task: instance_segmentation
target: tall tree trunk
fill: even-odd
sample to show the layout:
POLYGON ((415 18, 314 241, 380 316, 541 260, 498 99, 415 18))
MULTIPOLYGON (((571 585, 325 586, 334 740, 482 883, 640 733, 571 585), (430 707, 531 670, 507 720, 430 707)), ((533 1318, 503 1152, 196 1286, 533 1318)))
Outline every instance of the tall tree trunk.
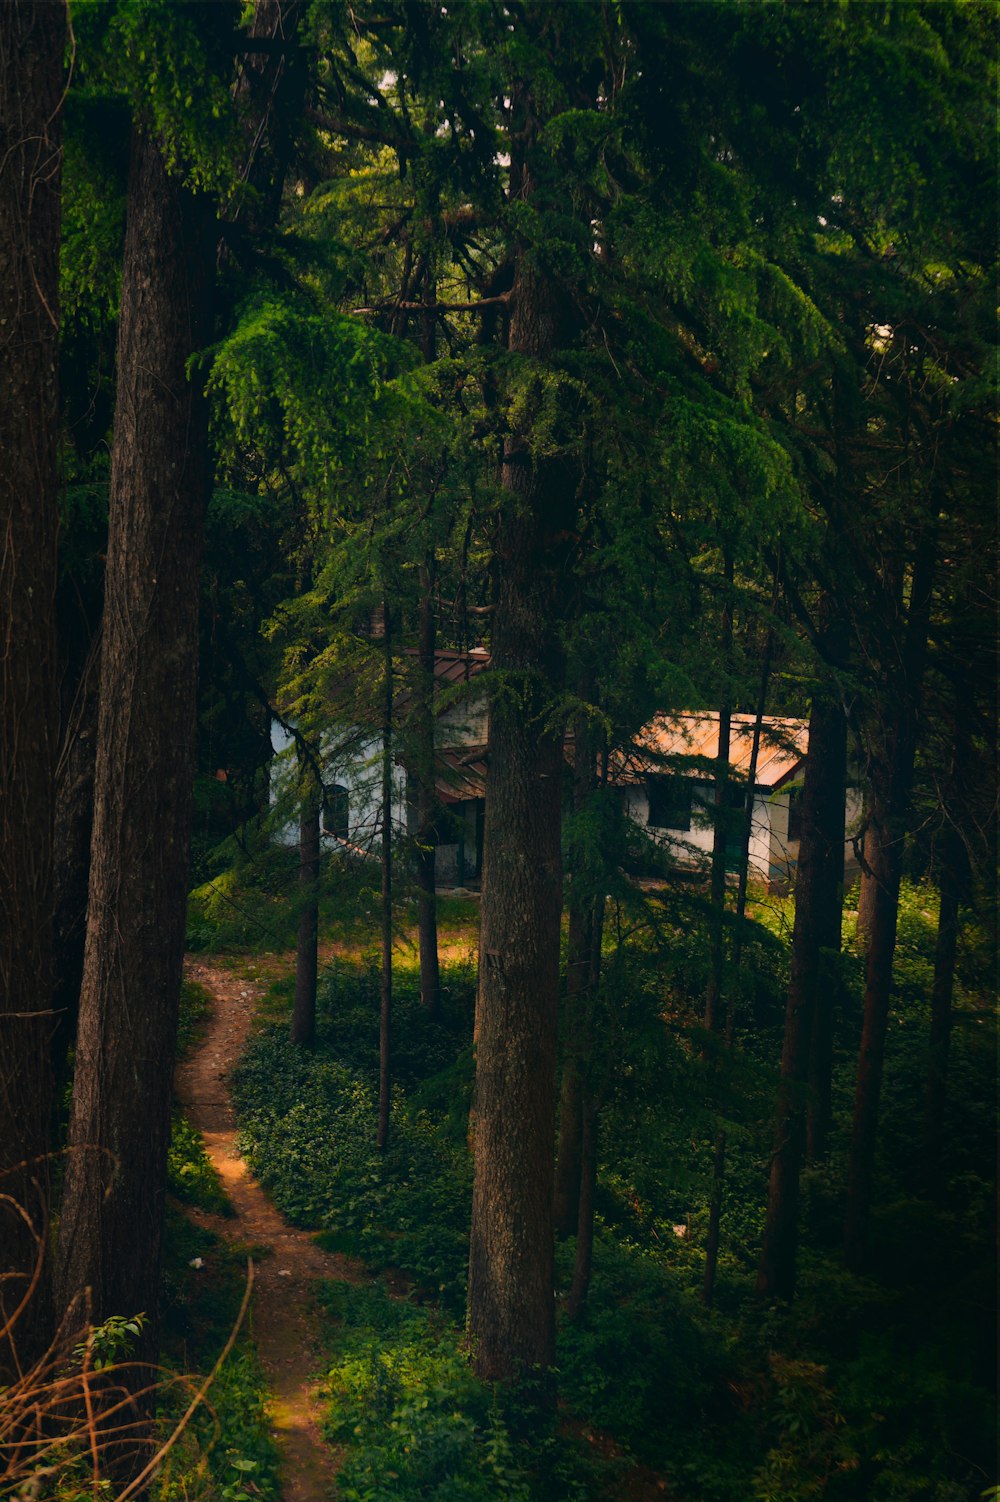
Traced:
POLYGON ((61 748, 56 770, 55 875, 55 975, 52 1056, 57 1096, 69 1078, 71 1049, 75 1039, 84 958, 98 711, 98 685, 100 661, 100 631, 96 631, 83 665, 67 664, 65 671, 74 693, 62 716, 61 748))
POLYGON ((955 684, 954 727, 949 774, 945 780, 944 817, 948 820, 940 843, 938 884, 939 890, 939 912, 932 991, 924 1131, 926 1184, 931 1193, 939 1194, 943 1186, 944 1168, 943 1138, 952 1019, 952 1008, 961 905, 968 891, 969 858, 960 830, 968 809, 965 800, 972 748, 966 699, 969 687, 960 673, 955 684))
POLYGON ((377 1146, 380 1152, 385 1150, 389 1132, 391 1097, 391 1036, 393 965, 392 886, 393 702, 392 635, 389 603, 383 603, 383 663, 382 784, 381 899, 381 977, 380 1002, 379 1092, 377 1146))
POLYGON ((591 917, 585 906, 570 902, 567 965, 565 988, 563 1068, 560 1083, 558 1107, 558 1139, 554 1193, 554 1228, 560 1236, 575 1235, 578 1227, 581 1175, 583 1116, 581 1041, 581 1010, 585 1003, 590 961, 591 917))
MULTIPOLYGON (((710 1032, 719 1032, 722 1022, 721 1013, 725 983, 725 921, 728 832, 728 798, 731 740, 731 705, 728 701, 729 687, 727 683, 724 703, 720 706, 715 785, 713 846, 710 885, 710 915, 711 933, 710 966, 703 1025, 710 1032)), ((717 1270, 726 1143, 725 1132, 719 1129, 715 1142, 708 1232, 702 1294, 707 1306, 712 1304, 717 1270)), ((732 640, 731 592, 733 580, 733 561, 728 549, 725 554, 726 599, 723 616, 723 655, 727 673, 731 668, 732 640)))
POLYGON ((585 1085, 582 1097, 582 1130, 581 1135, 577 1238, 573 1277, 568 1303, 568 1314, 571 1319, 576 1319, 585 1305, 589 1293, 593 1256, 595 1195, 597 1176, 598 1109, 592 1089, 585 1085))
POLYGON ((417 745, 415 758, 417 819, 418 934, 420 967, 421 1001, 430 1016, 436 1018, 440 1011, 440 980, 435 879, 438 805, 436 791, 435 724, 434 702, 436 637, 433 596, 435 560, 431 550, 421 571, 421 595, 419 611, 418 672, 419 677, 415 726, 417 745))
POLYGON ((952 1005, 959 925, 960 893, 957 873, 943 870, 940 891, 940 905, 933 977, 924 1135, 927 1184, 933 1193, 939 1191, 943 1166, 943 1133, 952 1018, 952 1005))
MULTIPOLYGON (((554 1225, 560 1236, 576 1235, 579 1226, 582 1150, 582 1135, 584 1130, 582 1076, 588 1066, 583 1044, 588 995, 597 978, 593 972, 593 950, 595 905, 594 894, 584 888, 579 871, 570 881, 568 934, 563 1023, 563 1064, 559 1095, 558 1140, 554 1194, 554 1225)), ((575 729, 573 803, 578 814, 596 785, 594 735, 585 717, 579 716, 575 729)), ((580 696, 587 697, 588 688, 582 687, 580 696)))
MULTIPOLYGON (((583 1024, 580 1030, 580 1054, 583 1064, 580 1074, 580 1104, 581 1116, 579 1188, 576 1250, 570 1300, 570 1317, 575 1318, 585 1304, 588 1295, 592 1270, 600 1115, 605 1086, 606 1071, 602 1070, 596 1032, 597 1024, 596 1006, 602 968, 606 895, 601 889, 593 895, 590 928, 591 951, 587 989, 583 996, 584 1008, 583 1024)), ((608 768, 607 747, 603 756, 602 785, 606 787, 608 768)))
MULTIPOLYGON (((809 889, 801 894, 796 882, 796 921, 801 902, 812 908, 803 920, 802 946, 811 950, 802 962, 816 997, 809 1047, 805 1152, 807 1162, 816 1163, 826 1155, 832 1115, 832 1087, 835 1010, 840 982, 834 956, 840 951, 843 913, 844 852, 847 750, 847 724, 842 699, 834 686, 813 704, 810 720, 808 769, 815 756, 815 784, 808 824, 803 806, 802 836, 811 846, 808 859, 813 868, 809 889)), ((793 951, 796 942, 793 926, 793 951)))
POLYGON ((256 0, 249 36, 278 44, 263 52, 249 51, 244 58, 236 90, 247 146, 241 177, 255 193, 246 206, 236 212, 250 234, 272 229, 278 221, 285 178, 293 153, 295 132, 301 119, 300 110, 307 82, 307 69, 297 43, 300 23, 306 7, 305 0, 256 0))
POLYGON ((65 1307, 91 1289, 94 1318, 147 1313, 139 1359, 155 1360, 158 1346, 157 1313, 172 1079, 184 933, 198 658, 199 560, 209 481, 206 406, 187 363, 209 341, 215 234, 210 204, 168 176, 157 140, 140 127, 133 134, 119 340, 117 398, 112 466, 90 893, 65 1193, 60 1232, 61 1303, 65 1307))
MULTIPOLYGON (((727 794, 729 783, 732 710, 727 682, 723 702, 720 707, 715 779, 712 858, 710 880, 710 918, 711 928, 710 969, 704 1012, 704 1026, 709 1031, 717 1031, 720 1025, 724 982, 725 954, 725 920, 728 819, 727 794)), ((726 594, 722 620, 722 649, 727 675, 732 665, 732 630, 731 595, 733 580, 733 559, 728 549, 723 560, 726 594)))
MULTIPOLYGON (((477 1372, 485 1380, 512 1381, 526 1369, 551 1367, 554 1358, 553 1229, 554 1129, 562 878, 560 845, 563 729, 551 717, 564 678, 563 653, 554 624, 561 619, 561 579, 575 511, 573 475, 557 460, 533 459, 524 433, 514 433, 505 440, 502 484, 509 497, 501 512, 496 541, 496 604, 493 626, 494 682, 502 686, 491 707, 477 1007, 474 1173, 467 1324, 477 1372)), ((547 360, 559 346, 562 311, 556 289, 534 255, 521 252, 515 268, 509 349, 523 359, 547 360)), ((522 196, 531 195, 529 176, 515 163, 522 196)), ((519 98, 516 107, 530 116, 530 104, 519 98)))
MULTIPOLYGON (((738 975, 742 954, 749 875, 749 851, 752 834, 757 769, 773 647, 773 631, 769 628, 766 639, 753 731, 745 797, 733 944, 733 973, 738 975)), ((713 1157, 712 1187, 710 1195, 709 1224, 702 1292, 703 1300, 709 1307, 713 1303, 717 1271, 724 1189, 727 1142, 727 1133, 720 1129, 717 1133, 713 1157)), ((725 1031, 727 1045, 732 1047, 735 1030, 735 999, 731 989, 727 999, 725 1031)))
POLYGON ((315 1041, 318 966, 318 886, 320 874, 320 836, 321 800, 319 783, 315 769, 300 757, 299 868, 298 878, 301 905, 297 934, 295 988, 290 1040, 295 1044, 310 1045, 315 1041))
POLYGON ((877 898, 877 879, 874 873, 880 858, 877 848, 878 832, 871 820, 869 810, 869 819, 862 843, 862 855, 856 930, 856 941, 862 952, 867 953, 874 923, 877 898))
POLYGON ((0 1192, 11 1199, 0 1206, 0 1271, 15 1275, 0 1284, 0 1338, 0 1384, 13 1367, 13 1342, 28 1359, 45 1339, 43 1298, 30 1304, 13 1332, 6 1325, 26 1296, 46 1238, 51 1085, 49 1047, 53 985, 53 830, 57 719, 54 604, 56 580, 58 409, 58 267, 60 220, 61 122, 66 5, 11 0, 0 8, 0 453, 0 631, 0 763, 4 778, 0 812, 0 1192))
POLYGON ((801 809, 801 833, 796 875, 791 968, 786 1003, 784 1035, 763 1244, 756 1289, 762 1297, 791 1299, 795 1289, 800 1171, 805 1143, 806 1093, 811 1058, 818 1057, 813 1044, 824 981, 821 949, 830 938, 831 908, 839 912, 837 893, 842 880, 846 722, 834 684, 818 687, 811 707, 809 737, 801 809))
POLYGON ((911 791, 936 554, 936 529, 930 528, 920 541, 914 564, 899 663, 891 663, 897 693, 892 695, 885 684, 881 705, 882 719, 875 731, 872 764, 870 819, 878 854, 871 864, 876 894, 867 956, 862 1029, 849 1160, 844 1249, 845 1265, 852 1271, 861 1271, 866 1257, 881 1086, 891 990, 903 850, 911 791))

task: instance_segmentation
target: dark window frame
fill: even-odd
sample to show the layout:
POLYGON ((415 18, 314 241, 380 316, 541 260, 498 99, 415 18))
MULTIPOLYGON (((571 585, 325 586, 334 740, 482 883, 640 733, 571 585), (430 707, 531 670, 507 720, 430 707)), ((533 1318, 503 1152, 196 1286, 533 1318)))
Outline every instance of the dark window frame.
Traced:
POLYGON ((646 780, 648 806, 647 827, 683 833, 691 830, 692 822, 694 787, 690 779, 674 774, 650 774, 646 780))

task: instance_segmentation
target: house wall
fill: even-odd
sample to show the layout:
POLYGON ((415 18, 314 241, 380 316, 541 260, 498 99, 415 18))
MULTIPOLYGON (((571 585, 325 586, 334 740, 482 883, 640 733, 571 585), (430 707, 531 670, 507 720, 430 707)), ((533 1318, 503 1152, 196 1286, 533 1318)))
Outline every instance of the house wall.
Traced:
POLYGON ((789 890, 798 856, 799 841, 789 839, 789 817, 791 797, 789 790, 783 790, 771 796, 770 805, 770 833, 768 853, 768 880, 771 887, 780 892, 789 890))
MULTIPOLYGON (((375 849, 380 836, 382 762, 382 741, 380 736, 366 732, 333 730, 322 738, 324 779, 327 785, 335 783, 346 789, 348 797, 348 841, 364 850, 375 849)), ((298 845, 298 822, 294 794, 297 770, 293 738, 278 721, 272 720, 271 742, 274 753, 270 781, 270 805, 275 826, 273 837, 280 844, 298 845)), ((407 827, 407 813, 405 775, 402 769, 394 764, 392 810, 393 832, 404 833, 407 827)), ((339 842, 324 835, 322 843, 325 848, 334 848, 339 842)))
MULTIPOLYGON (((772 797, 772 813, 769 882, 777 890, 786 892, 791 889, 799 853, 799 841, 790 839, 788 833, 790 799, 788 790, 783 790, 772 797)), ((845 809, 844 881, 847 886, 858 876, 860 868, 853 846, 853 837, 860 826, 862 814, 862 797, 860 789, 851 786, 846 790, 845 809)))
MULTIPOLYGON (((646 784, 628 785, 625 790, 625 813, 656 842, 669 848, 679 864, 693 867, 708 866, 711 860, 714 837, 711 812, 714 789, 710 783, 696 783, 691 830, 685 831, 649 827, 649 799, 646 784)), ((768 879, 770 863, 770 803, 766 796, 757 793, 754 800, 749 860, 750 870, 762 879, 768 879)))
POLYGON ((489 719, 488 697, 482 684, 474 680, 471 684, 452 691, 459 694, 455 701, 439 713, 436 719, 435 739, 438 745, 445 747, 485 745, 488 739, 489 719))

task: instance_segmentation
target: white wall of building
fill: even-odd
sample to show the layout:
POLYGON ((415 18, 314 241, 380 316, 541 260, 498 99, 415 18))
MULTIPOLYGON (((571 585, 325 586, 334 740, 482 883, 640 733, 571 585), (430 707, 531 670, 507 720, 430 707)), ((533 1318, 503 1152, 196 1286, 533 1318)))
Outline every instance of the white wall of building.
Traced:
MULTIPOLYGON (((321 745, 324 783, 329 789, 334 783, 346 790, 348 801, 348 841, 363 850, 376 849, 380 838, 382 791, 382 740, 379 735, 346 726, 340 733, 335 729, 324 735, 321 745)), ((270 805, 277 821, 273 837, 280 843, 294 846, 298 843, 298 825, 294 794, 298 771, 293 736, 276 720, 271 721, 271 742, 274 753, 270 783, 270 805)), ((394 763, 392 810, 394 835, 405 833, 407 820, 405 774, 402 768, 394 763)), ((337 841, 324 835, 323 844, 328 848, 337 845, 337 841)))
MULTIPOLYGON (((690 829, 685 831, 649 826, 649 790, 644 782, 627 786, 625 790, 625 810, 628 816, 656 842, 669 848, 680 865, 706 866, 710 864, 714 839, 711 817, 712 786, 706 783, 696 783, 690 829)), ((761 880, 769 879, 771 862, 771 824, 772 800, 758 792, 754 800, 749 858, 750 870, 761 880)))

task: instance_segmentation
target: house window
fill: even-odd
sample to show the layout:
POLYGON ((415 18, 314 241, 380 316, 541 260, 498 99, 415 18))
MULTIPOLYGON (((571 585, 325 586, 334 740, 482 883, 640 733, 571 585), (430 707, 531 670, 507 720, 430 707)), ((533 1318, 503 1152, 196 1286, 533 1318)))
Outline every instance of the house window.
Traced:
POLYGON ((345 841, 349 839, 349 798, 347 788, 336 783, 325 789, 323 809, 323 829, 326 834, 345 841))
POLYGON ((648 805, 649 809, 647 823, 649 827, 683 831, 691 830, 692 810, 692 783, 681 776, 650 776, 647 781, 648 805))

